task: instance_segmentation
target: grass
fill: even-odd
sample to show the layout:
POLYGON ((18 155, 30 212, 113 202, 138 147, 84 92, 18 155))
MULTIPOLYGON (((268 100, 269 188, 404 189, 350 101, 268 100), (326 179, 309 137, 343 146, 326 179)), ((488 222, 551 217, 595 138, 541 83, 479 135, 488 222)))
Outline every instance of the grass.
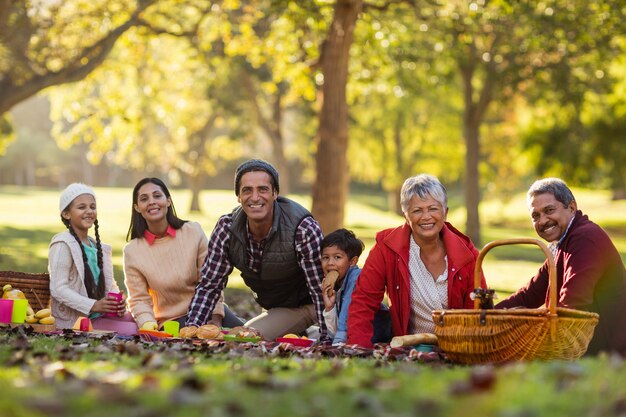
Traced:
MULTIPOLYGON (((47 253, 49 241, 54 234, 64 229, 58 215, 58 190, 47 188, 29 188, 9 186, 0 186, 0 205, 2 212, 0 219, 0 270, 12 270, 28 272, 41 272, 47 270, 47 253)), ((489 284, 505 293, 516 289, 532 277, 544 259, 542 252, 531 245, 515 245, 495 248, 485 257, 484 268, 489 284)), ((119 284, 123 286, 122 251, 129 225, 131 205, 131 190, 123 188, 96 188, 101 239, 113 246, 114 273, 119 284)), ((499 239, 518 237, 537 237, 530 225, 523 193, 506 202, 488 200, 481 205, 482 233, 484 242, 499 239)), ((402 217, 384 210, 386 202, 382 195, 352 195, 345 211, 345 226, 353 230, 365 243, 366 249, 359 262, 362 266, 374 242, 376 232, 387 227, 394 227, 402 223, 402 217)), ((574 189, 579 206, 595 222, 606 228, 621 254, 626 260, 626 219, 623 215, 626 211, 626 201, 611 201, 609 192, 574 189)), ((232 210, 238 204, 232 191, 220 190, 208 190, 201 193, 201 205, 204 213, 192 213, 188 211, 191 195, 188 190, 172 190, 173 198, 180 217, 199 222, 209 236, 219 216, 232 210)), ((462 231, 466 213, 462 207, 451 207, 448 219, 462 231)), ((243 288, 244 284, 236 272, 229 281, 229 286, 243 288)), ((292 195, 292 197, 308 208, 311 204, 310 196, 292 195)))
MULTIPOLYGON (((151 417, 178 416, 229 416, 238 417, 347 415, 453 417, 475 415, 484 417, 583 416, 594 417, 626 415, 626 362, 621 358, 604 355, 572 362, 548 362, 514 363, 503 366, 455 366, 438 363, 432 365, 386 358, 329 357, 276 351, 263 353, 243 348, 216 349, 178 344, 143 344, 137 341, 101 340, 77 337, 25 335, 0 328, 0 416, 92 416, 129 415, 151 417)), ((0 187, 0 269, 39 272, 46 270, 47 246, 52 235, 63 229, 57 213, 58 190, 39 188, 0 187)), ((489 282, 499 288, 514 289, 533 275, 544 258, 537 247, 516 245, 494 249, 485 260, 485 272, 489 282)), ((130 209, 130 189, 97 188, 102 240, 113 245, 116 279, 122 283, 121 254, 128 225, 130 209)), ((522 195, 505 204, 488 201, 481 206, 484 240, 518 237, 534 237, 524 206, 522 195)), ((401 224, 402 218, 384 211, 380 196, 373 199, 361 195, 350 199, 346 212, 346 227, 353 229, 365 241, 367 251, 372 247, 376 230, 401 224)), ((580 205, 592 219, 608 229, 623 257, 626 251, 625 202, 611 202, 607 193, 575 190, 580 205)), ((234 194, 226 191, 205 191, 201 196, 205 214, 188 213, 189 192, 177 189, 173 195, 180 217, 198 221, 209 235, 218 216, 236 206, 234 194)), ((448 219, 462 229, 465 214, 461 208, 452 207, 448 219)), ((292 196, 306 206, 311 206, 308 196, 292 196)), ((240 281, 230 280, 229 285, 243 286, 240 281)))
POLYGON ((286 353, 258 357, 250 350, 235 348, 227 352, 207 349, 189 349, 176 344, 144 344, 135 341, 97 340, 76 336, 67 339, 38 336, 25 338, 15 334, 0 333, 0 362, 4 364, 0 379, 0 415, 17 417, 28 416, 96 416, 125 415, 159 417, 170 416, 307 417, 330 415, 455 417, 468 415, 517 417, 549 415, 554 417, 623 415, 626 408, 626 363, 618 358, 606 356, 574 362, 516 363, 498 367, 487 366, 469 367, 377 359, 309 357, 286 353))

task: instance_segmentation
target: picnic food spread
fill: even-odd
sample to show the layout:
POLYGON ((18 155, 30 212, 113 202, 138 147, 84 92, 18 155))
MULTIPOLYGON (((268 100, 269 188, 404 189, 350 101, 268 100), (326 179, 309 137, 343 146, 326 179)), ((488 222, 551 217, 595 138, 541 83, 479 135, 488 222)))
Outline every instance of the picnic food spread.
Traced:
POLYGON ((239 326, 229 329, 223 329, 216 325, 212 324, 207 324, 199 327, 193 326, 184 327, 179 330, 179 338, 195 338, 209 340, 213 340, 256 341, 261 339, 261 335, 259 331, 253 328, 239 326), (226 339, 225 336, 229 336, 226 339))
MULTIPOLYGON (((27 299, 22 291, 18 289, 13 288, 11 284, 7 284, 3 286, 3 293, 2 298, 9 299, 27 299)), ((35 313, 29 303, 27 306, 27 316, 34 316, 35 313)))
MULTIPOLYGON (((26 315, 24 322, 28 324, 36 324, 51 325, 55 324, 55 318, 51 314, 51 309, 47 308, 41 309, 35 312, 28 302, 26 309, 26 315)), ((16 300, 21 299, 28 300, 24 294, 23 291, 13 287, 11 284, 7 284, 2 287, 3 293, 1 298, 16 300)))
POLYGON ((55 323, 55 318, 51 314, 51 309, 47 308, 37 311, 33 316, 27 316, 25 321, 32 324, 36 323, 40 324, 51 325, 55 323))

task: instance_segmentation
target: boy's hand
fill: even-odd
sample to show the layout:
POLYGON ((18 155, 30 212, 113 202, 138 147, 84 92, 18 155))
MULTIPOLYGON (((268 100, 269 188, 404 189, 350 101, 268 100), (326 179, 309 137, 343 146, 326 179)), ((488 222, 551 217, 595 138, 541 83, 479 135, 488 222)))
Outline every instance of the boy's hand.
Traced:
POLYGON ((325 307, 325 311, 329 311, 332 310, 335 305, 336 299, 336 293, 332 288, 322 289, 322 294, 325 307))

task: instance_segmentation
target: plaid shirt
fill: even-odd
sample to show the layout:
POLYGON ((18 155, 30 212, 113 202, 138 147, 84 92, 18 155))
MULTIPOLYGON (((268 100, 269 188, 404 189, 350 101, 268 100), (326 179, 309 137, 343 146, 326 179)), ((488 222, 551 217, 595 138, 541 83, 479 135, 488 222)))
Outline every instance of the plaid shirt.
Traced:
MULTIPOLYGON (((201 270, 201 278, 198 284, 188 312, 187 326, 200 326, 206 323, 213 310, 221 292, 227 283, 228 277, 234 268, 228 256, 232 215, 227 214, 220 217, 209 240, 208 253, 201 270)), ((297 228, 295 236, 295 246, 298 262, 305 274, 310 296, 315 307, 320 329, 320 341, 329 342, 323 313, 324 307, 321 288, 323 273, 321 266, 321 251, 320 246, 323 236, 318 222, 311 217, 303 218, 297 228)), ((256 243, 248 231, 248 248, 247 252, 248 266, 255 271, 260 271, 265 240, 256 243)))

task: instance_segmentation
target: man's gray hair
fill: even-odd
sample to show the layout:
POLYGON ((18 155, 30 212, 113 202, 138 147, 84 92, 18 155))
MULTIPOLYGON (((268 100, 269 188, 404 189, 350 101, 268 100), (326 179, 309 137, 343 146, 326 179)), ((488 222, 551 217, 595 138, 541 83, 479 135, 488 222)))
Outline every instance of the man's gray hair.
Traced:
POLYGON ((532 184, 527 193, 527 204, 530 208, 530 202, 531 198, 537 195, 548 193, 554 195, 555 199, 560 202, 563 206, 567 208, 571 202, 575 200, 573 194, 564 181, 558 178, 551 177, 538 180, 532 184))
POLYGON ((421 174, 407 178, 404 182, 401 191, 400 201, 403 213, 407 212, 409 202, 415 195, 422 199, 429 197, 431 197, 440 203, 445 211, 447 208, 447 193, 445 188, 439 180, 434 176, 427 174, 421 174))

